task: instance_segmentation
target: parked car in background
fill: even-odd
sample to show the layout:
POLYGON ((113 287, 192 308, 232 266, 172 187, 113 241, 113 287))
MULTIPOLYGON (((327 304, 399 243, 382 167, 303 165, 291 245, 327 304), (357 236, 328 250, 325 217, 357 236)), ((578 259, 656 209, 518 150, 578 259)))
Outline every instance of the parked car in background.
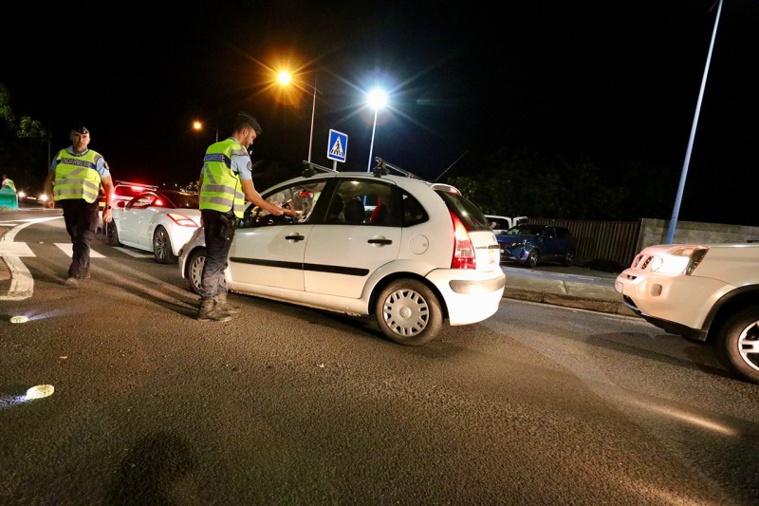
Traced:
POLYGON ((518 225, 527 220, 526 216, 511 217, 495 215, 486 215, 485 216, 488 221, 493 232, 497 235, 506 231, 514 226, 518 225))
POLYGON ((511 261, 532 268, 540 263, 557 262, 570 267, 574 262, 576 247, 576 240, 567 228, 556 226, 522 224, 512 227, 508 231, 495 235, 500 249, 501 261, 511 261))
MULTIPOLYGON (((505 277, 499 263, 498 245, 482 212, 453 186, 424 181, 399 168, 380 160, 372 172, 338 172, 322 167, 315 173, 316 164, 308 164, 311 170, 262 192, 264 199, 290 207, 294 212, 294 217, 277 217, 251 205, 246 211, 231 245, 226 280, 229 291, 353 315, 373 315, 383 334, 392 341, 406 345, 420 345, 438 336, 446 319, 451 326, 470 324, 487 319, 498 310, 505 284, 505 277), (390 169, 403 175, 389 174, 390 169)), ((203 232, 199 230, 191 242, 183 248, 179 262, 180 274, 189 280, 192 290, 198 293, 206 254, 203 232)))
POLYGON ((113 220, 110 224, 105 224, 105 231, 108 243, 114 246, 123 245, 146 251, 153 252, 156 261, 160 263, 175 263, 180 249, 192 236, 194 231, 198 229, 201 223, 198 197, 197 194, 173 190, 146 190, 126 203, 122 200, 118 201, 112 212, 113 220))
POLYGON ((754 383, 759 383, 759 244, 666 244, 647 247, 637 254, 631 265, 616 277, 615 287, 626 305, 649 322, 668 332, 696 341, 711 344, 723 365, 742 378, 754 383))

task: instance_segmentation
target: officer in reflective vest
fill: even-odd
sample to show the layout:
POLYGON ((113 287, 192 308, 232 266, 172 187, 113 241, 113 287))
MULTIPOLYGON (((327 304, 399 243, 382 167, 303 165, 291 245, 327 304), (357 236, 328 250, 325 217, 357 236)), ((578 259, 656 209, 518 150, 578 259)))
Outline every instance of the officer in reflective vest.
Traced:
POLYGON ((14 181, 9 178, 6 174, 2 174, 2 184, 0 184, 0 189, 9 188, 13 190, 15 192, 17 191, 15 185, 14 181))
POLYGON ((101 183, 105 191, 106 203, 102 218, 105 223, 111 223, 111 203, 113 195, 113 184, 108 166, 102 155, 88 148, 90 140, 90 131, 83 125, 79 124, 70 131, 72 145, 60 151, 54 158, 45 183, 46 192, 48 196, 48 207, 53 208, 58 203, 62 209, 66 228, 72 242, 72 259, 65 284, 71 287, 77 287, 82 279, 89 278, 90 256, 90 245, 97 232, 99 221, 97 200, 101 183))
POLYGON ((245 199, 276 216, 281 216, 285 211, 278 205, 265 201, 255 189, 251 174, 252 163, 247 149, 261 132, 261 128, 257 120, 251 115, 241 112, 237 117, 232 134, 229 138, 213 144, 207 149, 198 183, 199 201, 206 245, 207 254, 202 274, 201 296, 197 319, 203 321, 228 321, 241 310, 227 302, 227 288, 225 278, 229 252, 236 227, 244 212, 245 199))

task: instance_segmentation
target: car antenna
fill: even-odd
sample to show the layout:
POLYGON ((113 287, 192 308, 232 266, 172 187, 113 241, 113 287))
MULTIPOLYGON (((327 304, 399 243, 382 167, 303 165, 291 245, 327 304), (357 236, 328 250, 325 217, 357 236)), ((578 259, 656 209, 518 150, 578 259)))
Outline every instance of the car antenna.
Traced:
POLYGON ((468 150, 467 150, 461 155, 450 165, 436 178, 431 182, 436 182, 451 168, 470 151, 468 150))

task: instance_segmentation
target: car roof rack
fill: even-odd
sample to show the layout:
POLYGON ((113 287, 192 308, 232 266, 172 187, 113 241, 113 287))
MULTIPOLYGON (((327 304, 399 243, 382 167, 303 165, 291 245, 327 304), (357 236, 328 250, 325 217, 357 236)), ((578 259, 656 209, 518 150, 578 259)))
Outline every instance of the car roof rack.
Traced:
POLYGON ((391 169, 407 177, 415 179, 422 179, 414 174, 401 168, 386 161, 379 157, 374 157, 377 164, 372 170, 372 172, 376 177, 380 177, 382 175, 387 175, 391 169))
POLYGON ((302 177, 309 177, 314 175, 319 172, 327 172, 334 173, 338 171, 325 167, 309 161, 303 160, 302 163, 307 166, 303 170, 302 177))

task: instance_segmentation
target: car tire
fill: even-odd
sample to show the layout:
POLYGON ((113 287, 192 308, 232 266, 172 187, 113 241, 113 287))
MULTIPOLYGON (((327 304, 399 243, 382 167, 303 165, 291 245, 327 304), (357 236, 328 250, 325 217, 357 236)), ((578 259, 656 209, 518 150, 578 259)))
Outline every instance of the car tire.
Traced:
POLYGON ((168 233, 164 227, 158 226, 155 231, 153 237, 153 250, 155 259, 158 263, 165 264, 177 263, 177 258, 173 253, 171 241, 168 233))
POLYGON ((185 275, 193 292, 200 294, 201 292, 202 276, 207 254, 205 248, 198 248, 192 252, 188 258, 185 268, 186 270, 185 275))
POLYGON ((574 251, 570 251, 565 254, 563 261, 563 265, 567 267, 571 267, 574 263, 574 259, 575 255, 574 251))
POLYGON ((435 338, 440 332, 442 328, 443 317, 440 303, 437 297, 429 287, 420 281, 411 279, 399 279, 392 282, 383 289, 376 301, 375 310, 376 318, 380 328, 385 336, 392 341, 407 346, 416 346, 421 345, 435 338))
POLYGON ((105 223, 105 231, 107 243, 112 246, 120 246, 121 244, 119 240, 119 237, 116 225, 113 221, 109 223, 105 223))
POLYGON ((722 325, 718 334, 716 344, 716 354, 724 366, 736 373, 742 378, 750 382, 759 384, 759 305, 754 305, 737 312, 729 317, 722 325))
POLYGON ((536 267, 540 259, 540 254, 537 249, 533 248, 528 255, 527 260, 526 258, 525 264, 527 267, 532 268, 536 267))

